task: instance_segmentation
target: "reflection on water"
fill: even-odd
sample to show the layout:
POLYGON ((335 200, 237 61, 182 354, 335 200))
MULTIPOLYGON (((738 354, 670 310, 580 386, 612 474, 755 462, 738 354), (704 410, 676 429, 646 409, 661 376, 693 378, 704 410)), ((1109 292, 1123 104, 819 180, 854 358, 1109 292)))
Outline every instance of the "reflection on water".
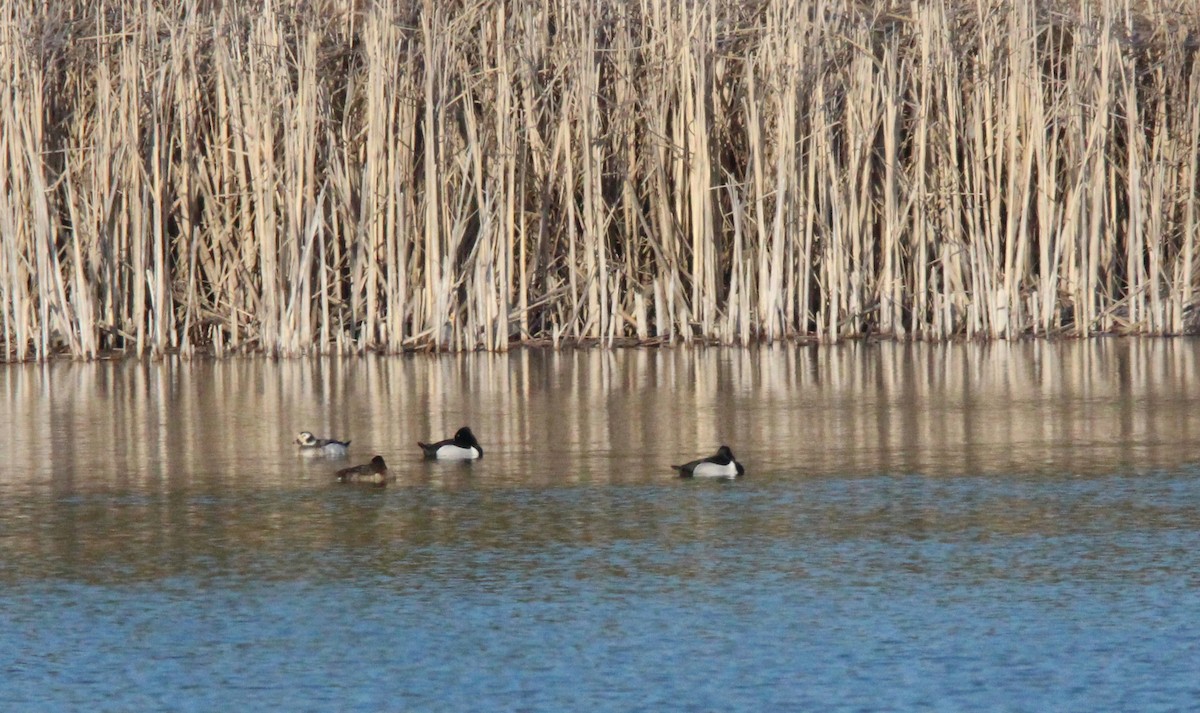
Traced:
POLYGON ((758 476, 783 477, 891 472, 939 475, 1042 471, 1084 473, 1167 467, 1192 460, 1192 445, 1200 431, 1194 340, 1101 340, 1084 343, 1019 342, 980 345, 858 344, 819 348, 781 346, 750 350, 703 349, 548 352, 523 350, 506 356, 475 354, 440 357, 262 361, 16 365, 0 370, 0 427, 9 461, 0 482, 51 482, 60 493, 115 487, 155 488, 236 482, 245 488, 293 483, 298 471, 292 440, 299 429, 354 440, 354 456, 365 461, 375 451, 399 462, 415 453, 415 440, 448 437, 460 424, 471 423, 497 465, 471 485, 552 484, 587 481, 650 482, 668 465, 730 443, 758 476))
POLYGON ((16 365, 0 369, 0 609, 9 618, 0 635, 0 659, 12 661, 0 693, 3 708, 213 708, 229 700, 276 709, 465 709, 807 708, 981 709, 1005 699, 1021 710, 1167 709, 1191 706, 1200 560, 1200 471, 1193 444, 1200 427, 1193 340, 1109 340, 1094 342, 642 350, 317 360, 16 365), (351 463, 381 452, 400 478, 388 489, 339 488, 330 481, 344 461, 299 458, 292 440, 299 430, 353 439, 351 463), (714 450, 730 443, 750 474, 738 483, 679 481, 668 466, 714 450), (414 442, 447 436, 464 423, 477 432, 488 456, 472 465, 423 462, 414 442), (1109 663, 1099 678, 1088 665, 1100 657, 1109 663))

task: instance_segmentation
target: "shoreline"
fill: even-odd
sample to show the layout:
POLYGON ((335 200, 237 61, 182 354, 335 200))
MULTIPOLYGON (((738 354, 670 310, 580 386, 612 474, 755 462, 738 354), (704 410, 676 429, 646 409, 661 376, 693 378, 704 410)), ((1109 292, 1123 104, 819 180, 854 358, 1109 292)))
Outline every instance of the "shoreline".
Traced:
POLYGON ((1181 334, 1093 333, 1085 337, 1066 332, 1055 335, 1022 335, 1012 338, 994 338, 981 335, 940 339, 898 338, 879 334, 844 337, 832 342, 812 336, 759 341, 748 344, 729 343, 714 339, 694 338, 688 341, 654 338, 643 340, 627 337, 610 340, 598 338, 560 339, 557 344, 550 338, 510 342, 503 351, 480 348, 462 350, 442 349, 429 345, 393 350, 378 347, 346 352, 328 351, 309 351, 293 354, 270 354, 260 350, 229 350, 220 356, 210 349, 196 348, 188 355, 175 348, 162 353, 140 355, 126 350, 108 350, 90 358, 73 355, 65 350, 56 351, 47 357, 0 360, 0 366, 71 362, 86 363, 107 362, 216 361, 255 360, 280 361, 300 361, 316 358, 345 358, 429 356, 452 357, 480 354, 498 356, 523 351, 560 353, 578 351, 607 350, 611 351, 640 350, 706 349, 752 350, 779 347, 829 348, 850 345, 982 345, 1025 343, 1075 343, 1108 340, 1136 340, 1163 341, 1196 339, 1200 333, 1191 331, 1181 334))

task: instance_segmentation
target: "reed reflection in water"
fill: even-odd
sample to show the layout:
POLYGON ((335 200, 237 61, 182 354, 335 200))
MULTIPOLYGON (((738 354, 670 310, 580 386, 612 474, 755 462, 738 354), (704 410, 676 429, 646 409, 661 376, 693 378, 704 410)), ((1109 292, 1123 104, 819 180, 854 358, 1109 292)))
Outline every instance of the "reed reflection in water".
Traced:
MULTIPOLYGON (((1200 431, 1200 390, 1194 382, 1196 343, 1189 340, 1103 340, 1092 342, 943 345, 853 344, 830 348, 587 351, 299 361, 227 361, 26 365, 0 369, 0 425, 6 457, 0 489, 9 504, 10 535, 0 542, 11 575, 157 578, 219 564, 218 570, 250 574, 264 566, 284 578, 338 567, 325 561, 331 548, 444 544, 536 551, 545 546, 643 538, 798 537, 801 525, 832 538, 929 530, 952 533, 983 526, 994 532, 1059 532, 1109 522, 1127 511, 1106 506, 1100 490, 1068 504, 1014 491, 998 502, 972 501, 970 478, 1143 473, 1195 463, 1193 442, 1200 431), (598 490, 583 501, 565 488, 615 486, 658 488, 676 486, 669 464, 713 451, 719 442, 733 445, 756 487, 782 486, 771 507, 755 514, 693 510, 658 491, 598 490), (332 489, 332 473, 346 462, 299 458, 291 438, 301 429, 353 439, 351 463, 381 452, 399 478, 389 491, 404 502, 332 489), (470 465, 423 462, 415 441, 448 434, 469 423, 482 438, 487 457, 470 465), (803 517, 777 504, 798 496, 793 486, 826 478, 827 500, 803 517)), ((421 567, 421 559, 407 549, 380 551, 372 569, 421 567)))
POLYGON ((157 488, 224 482, 246 487, 277 487, 322 470, 296 462, 292 439, 300 429, 353 440, 352 458, 363 462, 376 452, 401 465, 416 455, 415 440, 447 437, 461 424, 471 424, 489 453, 471 486, 553 485, 584 481, 655 482, 671 472, 665 466, 730 444, 756 477, 899 473, 941 475, 1039 471, 1106 472, 1118 467, 1159 468, 1190 461, 1200 423, 1195 340, 1110 340, 1076 343, 1019 342, 974 345, 856 344, 822 348, 782 346, 752 349, 521 351, 512 354, 333 359, 17 365, 0 370, 0 425, 7 461, 0 482, 46 483, 63 492, 115 487, 157 488))

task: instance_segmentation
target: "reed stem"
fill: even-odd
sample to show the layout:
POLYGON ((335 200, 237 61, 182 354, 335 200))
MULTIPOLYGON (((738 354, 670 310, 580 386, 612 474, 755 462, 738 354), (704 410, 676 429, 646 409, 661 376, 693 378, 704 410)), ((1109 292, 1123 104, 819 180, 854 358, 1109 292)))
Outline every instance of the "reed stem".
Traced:
POLYGON ((1175 334, 1198 331, 1195 279, 1200 210, 1200 1, 877 3, 787 0, 586 4, 545 0, 319 0, 308 4, 127 0, 0 4, 0 325, 4 360, 127 353, 304 354, 422 349, 503 350, 518 342, 708 341, 741 344, 801 337, 832 341, 879 333, 899 339, 1016 338, 1024 335, 1175 334))

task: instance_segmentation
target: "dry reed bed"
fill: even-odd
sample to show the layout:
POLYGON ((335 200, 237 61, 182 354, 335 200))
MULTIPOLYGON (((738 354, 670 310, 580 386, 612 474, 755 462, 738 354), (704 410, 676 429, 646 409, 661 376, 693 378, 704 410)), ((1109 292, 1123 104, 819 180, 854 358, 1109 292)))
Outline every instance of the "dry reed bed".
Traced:
POLYGON ((422 348, 503 350, 516 340, 704 339, 735 344, 805 336, 833 341, 874 331, 902 338, 1185 332, 1191 324, 1200 218, 1200 2, 824 2, 496 0, 448 2, 137 0, 16 0, 0 4, 0 280, 4 359, 38 358, 63 351, 88 359, 113 348, 139 354, 259 351, 280 355, 422 348))

